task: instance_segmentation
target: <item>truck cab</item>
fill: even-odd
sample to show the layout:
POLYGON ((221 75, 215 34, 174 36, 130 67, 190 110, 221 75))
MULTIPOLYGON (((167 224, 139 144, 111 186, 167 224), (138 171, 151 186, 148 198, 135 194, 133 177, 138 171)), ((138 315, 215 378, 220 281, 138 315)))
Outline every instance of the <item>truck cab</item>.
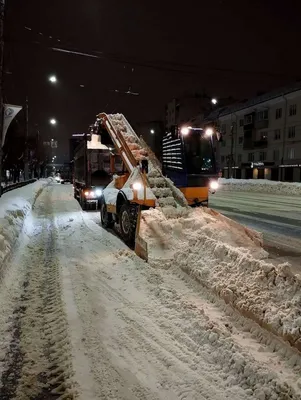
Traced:
POLYGON ((173 181, 176 187, 181 190, 190 206, 196 206, 200 205, 207 206, 208 204, 209 191, 215 191, 217 187, 218 174, 213 146, 212 131, 189 127, 184 127, 180 130, 175 127, 163 137, 162 153, 162 170, 164 175, 173 181))

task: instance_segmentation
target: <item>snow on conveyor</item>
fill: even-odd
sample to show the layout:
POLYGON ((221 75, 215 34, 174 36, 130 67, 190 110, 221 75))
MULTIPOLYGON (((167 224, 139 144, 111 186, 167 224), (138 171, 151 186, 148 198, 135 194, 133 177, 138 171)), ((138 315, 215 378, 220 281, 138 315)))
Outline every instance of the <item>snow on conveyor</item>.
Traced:
POLYGON ((227 190, 242 191, 257 192, 278 194, 297 195, 301 195, 301 183, 294 183, 273 181, 269 180, 253 179, 246 180, 242 179, 231 179, 219 178, 220 190, 227 190))
MULTIPOLYGON (((148 149, 144 146, 144 142, 139 138, 123 115, 121 114, 112 114, 107 117, 116 130, 120 132, 137 162, 147 158, 149 171, 147 177, 149 184, 151 190, 157 199, 157 202, 159 206, 165 209, 175 209, 178 204, 187 205, 186 199, 180 191, 175 187, 171 181, 163 176, 161 171, 158 167, 158 161, 153 153, 148 154, 148 149)), ((128 180, 127 184, 133 183, 128 180)))

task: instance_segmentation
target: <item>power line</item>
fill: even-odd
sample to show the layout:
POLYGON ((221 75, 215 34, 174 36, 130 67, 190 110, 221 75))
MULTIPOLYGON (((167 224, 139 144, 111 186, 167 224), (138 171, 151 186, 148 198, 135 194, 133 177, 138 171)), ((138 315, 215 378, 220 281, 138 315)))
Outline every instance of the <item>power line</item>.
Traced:
MULTIPOLYGON (((277 73, 266 71, 255 71, 222 67, 180 63, 163 60, 148 60, 142 57, 137 58, 116 53, 109 53, 98 50, 82 49, 69 43, 70 44, 64 44, 62 40, 54 36, 35 31, 27 26, 23 28, 30 32, 38 38, 39 40, 25 42, 25 45, 33 44, 38 45, 51 50, 72 55, 80 56, 113 62, 125 64, 162 71, 193 75, 199 75, 204 73, 204 71, 208 72, 234 74, 252 75, 276 77, 292 77, 291 75, 283 73, 277 73), (51 43, 43 43, 39 41, 43 38, 51 43)), ((16 38, 15 43, 21 43, 21 41, 16 38)))

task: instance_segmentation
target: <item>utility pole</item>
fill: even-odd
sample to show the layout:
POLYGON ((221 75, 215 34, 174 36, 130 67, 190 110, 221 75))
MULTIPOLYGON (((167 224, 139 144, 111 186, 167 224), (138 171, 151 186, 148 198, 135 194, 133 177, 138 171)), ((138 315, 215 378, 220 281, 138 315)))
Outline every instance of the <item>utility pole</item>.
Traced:
POLYGON ((4 118, 3 89, 3 85, 4 53, 4 22, 5 4, 5 0, 0 0, 0 198, 2 194, 3 171, 2 162, 3 164, 3 155, 2 142, 3 128, 4 118))
POLYGON ((233 170, 234 152, 234 126, 232 123, 231 130, 231 149, 229 161, 229 167, 228 165, 229 171, 228 177, 232 179, 233 177, 233 170))
POLYGON ((29 178, 29 164, 28 166, 29 161, 29 157, 28 138, 28 123, 29 125, 28 116, 28 97, 26 97, 25 108, 25 137, 26 137, 25 141, 24 160, 24 180, 28 180, 29 178))

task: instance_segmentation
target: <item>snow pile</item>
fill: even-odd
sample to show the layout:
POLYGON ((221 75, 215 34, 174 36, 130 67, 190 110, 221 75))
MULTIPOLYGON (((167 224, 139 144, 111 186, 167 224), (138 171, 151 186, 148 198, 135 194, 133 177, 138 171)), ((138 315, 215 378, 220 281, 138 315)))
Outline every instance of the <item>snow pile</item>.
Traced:
POLYGON ((273 181, 268 180, 254 179, 247 180, 241 179, 230 179, 220 178, 219 181, 220 186, 220 190, 225 190, 257 192, 277 194, 290 195, 301 195, 301 183, 293 183, 273 181))
POLYGON ((0 266, 1 266, 9 254, 22 228, 25 217, 31 209, 36 199, 43 189, 50 181, 43 179, 31 184, 27 185, 4 194, 0 199, 0 266))
POLYGON ((258 259, 264 259, 268 257, 268 253, 262 248, 262 235, 235 222, 209 209, 198 208, 194 209, 186 207, 179 207, 176 209, 169 209, 159 208, 142 212, 142 222, 140 230, 140 236, 149 243, 149 252, 150 260, 155 260, 162 257, 170 259, 174 258, 178 250, 185 252, 192 238, 198 238, 202 237, 213 238, 222 243, 226 243, 237 248, 241 248, 258 259))
POLYGON ((245 316, 253 319, 265 328, 282 337, 301 351, 301 276, 294 276, 288 263, 277 267, 265 261, 268 255, 262 248, 262 238, 260 234, 244 227, 213 211, 204 209, 191 209, 189 213, 177 218, 168 218, 158 209, 143 212, 141 231, 141 236, 148 244, 149 261, 151 265, 160 267, 164 264, 167 269, 171 267, 181 269, 203 285, 217 294, 237 309, 245 316), (162 264, 162 257, 167 262, 162 264))

